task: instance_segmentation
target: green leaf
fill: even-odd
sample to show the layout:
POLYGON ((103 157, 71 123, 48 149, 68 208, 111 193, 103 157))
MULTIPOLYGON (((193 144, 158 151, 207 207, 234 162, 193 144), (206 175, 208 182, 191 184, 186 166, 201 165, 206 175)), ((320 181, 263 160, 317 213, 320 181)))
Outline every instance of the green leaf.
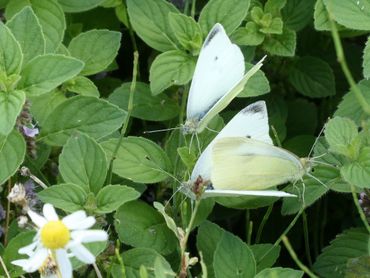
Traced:
POLYGON ((63 11, 61 7, 56 0, 13 0, 6 6, 6 18, 10 18, 14 15, 20 11, 26 6, 30 6, 38 18, 42 28, 43 33, 45 37, 46 45, 46 53, 54 53, 61 43, 63 39, 66 26, 65 18, 63 11))
POLYGON ((68 47, 68 49, 72 56, 77 58, 86 64, 81 72, 82 75, 91 75, 102 71, 108 67, 112 63, 118 52, 119 46, 120 48, 121 33, 115 31, 103 30, 91 30, 80 34, 72 39, 68 47))
MULTIPOLYGON (((141 82, 137 82, 134 94, 133 104, 133 108, 131 116, 137 118, 144 120, 153 121, 164 121, 172 119, 178 115, 179 111, 179 107, 176 101, 170 98, 166 94, 162 94, 155 96, 153 96, 149 87, 147 84, 141 82)), ((121 86, 114 90, 114 92, 109 96, 108 100, 112 103, 120 107, 121 109, 126 110, 128 109, 128 105, 130 93, 130 89, 131 83, 123 83, 121 86)))
POLYGON ((334 18, 338 23, 350 29, 361 30, 370 30, 370 2, 367 0, 353 1, 331 0, 324 0, 324 3, 328 11, 334 18))
POLYGON ((366 255, 357 258, 349 259, 347 263, 345 277, 348 278, 356 278, 361 277, 366 278, 364 277, 369 276, 370 270, 370 256, 366 255))
POLYGON ((349 183, 361 188, 370 188, 369 179, 370 181, 370 147, 367 146, 362 148, 358 157, 355 161, 347 164, 343 166, 340 170, 342 177, 349 183))
POLYGON ((271 268, 265 269, 256 275, 255 278, 274 278, 278 277, 291 278, 299 278, 303 277, 304 273, 303 271, 296 270, 288 268, 277 267, 275 268, 271 268))
POLYGON ((191 148, 190 150, 188 146, 182 146, 184 147, 177 148, 177 152, 181 160, 188 170, 191 171, 197 161, 197 155, 195 149, 191 148))
POLYGON ((76 93, 80 95, 86 96, 90 96, 99 97, 99 92, 93 81, 92 82, 89 78, 82 76, 78 76, 66 83, 66 88, 68 91, 76 93))
POLYGON ((170 26, 174 33, 176 38, 179 43, 184 49, 189 50, 193 54, 198 54, 202 44, 202 32, 198 23, 191 17, 187 16, 183 14, 173 13, 169 13, 169 22, 170 26))
POLYGON ((250 246, 251 251, 252 251, 256 261, 256 265, 257 269, 256 272, 258 273, 262 270, 273 266, 278 258, 281 250, 280 246, 275 246, 272 244, 256 244, 250 246))
POLYGON ((363 74, 366 79, 369 79, 370 77, 370 37, 369 37, 366 43, 365 50, 364 48, 363 61, 363 65, 362 63, 363 69, 363 74))
MULTIPOLYGON (((239 93, 238 97, 253 97, 263 95, 269 92, 270 92, 270 87, 269 82, 262 70, 258 70, 249 80, 242 91, 239 93)), ((250 70, 253 66, 252 64, 247 63, 246 66, 246 71, 250 70)))
POLYGON ((216 278, 221 277, 228 278, 228 277, 232 278, 237 277, 254 278, 256 271, 256 263, 253 254, 248 245, 235 236, 230 233, 224 233, 219 242, 215 251, 214 256, 213 266, 216 278))
POLYGON ((173 85, 182 85, 186 84, 191 80, 194 70, 195 66, 195 62, 193 58, 184 52, 177 50, 168 51, 157 56, 153 62, 150 69, 150 87, 153 95, 157 95, 162 92, 169 87, 173 85))
POLYGON ((14 36, 6 25, 0 22, 0 38, 1 36, 0 45, 0 71, 4 71, 8 76, 12 74, 17 74, 20 72, 23 58, 23 55, 19 44, 14 36))
POLYGON ((96 7, 104 1, 105 0, 77 0, 79 1, 71 0, 58 0, 59 3, 62 7, 65 12, 70 13, 74 13, 86 11, 92 9, 96 7))
POLYGON ((163 259, 161 257, 157 257, 154 264, 154 274, 156 278, 160 278, 165 277, 163 278, 172 277, 177 277, 176 273, 169 267, 168 263, 164 263, 163 259))
POLYGON ((293 31, 286 28, 285 29, 284 27, 282 35, 272 35, 268 37, 264 40, 263 46, 264 47, 262 48, 273 55, 281 56, 285 56, 289 57, 294 56, 295 52, 296 44, 296 33, 293 31))
POLYGON ((72 134, 79 132, 85 133, 95 139, 100 139, 110 134, 119 128, 122 124, 126 114, 124 111, 104 100, 93 97, 77 96, 68 99, 55 108, 50 114, 44 123, 42 131, 38 138, 40 140, 45 140, 48 144, 60 146, 64 144, 72 134))
POLYGON ((282 8, 286 5, 287 0, 267 0, 264 7, 264 12, 266 13, 270 13, 273 17, 280 16, 280 12, 282 8))
MULTIPOLYGON (((122 177, 140 183, 154 183, 162 181, 168 177, 167 172, 171 166, 171 164, 165 152, 155 143, 147 139, 140 137, 128 137, 123 139, 113 164, 113 172, 122 177)), ((110 159, 118 142, 118 139, 112 139, 102 143, 102 145, 107 154, 108 159, 110 159)))
POLYGON ((161 203, 155 202, 153 203, 154 209, 155 207, 160 214, 161 212, 161 214, 165 220, 167 226, 175 235, 178 239, 181 239, 181 235, 179 233, 178 228, 174 220, 166 213, 165 208, 161 203))
POLYGON ((95 140, 88 136, 82 133, 71 136, 64 146, 61 154, 59 157, 59 170, 63 180, 69 183, 73 183, 81 186, 87 192, 91 191, 97 193, 104 183, 106 177, 108 164, 107 163, 105 152, 102 148, 95 140))
POLYGON ((85 191, 78 185, 70 183, 66 183, 64 184, 60 184, 54 185, 45 189, 41 191, 37 194, 40 200, 45 203, 49 203, 58 208, 62 209, 67 212, 72 212, 83 209, 87 199, 87 195, 85 191))
POLYGON ((318 58, 314 57, 307 57, 309 56, 300 58, 295 62, 293 67, 289 74, 289 80, 296 90, 303 95, 315 98, 324 97, 335 95, 335 86, 334 75, 333 71, 329 65, 324 61, 318 58))
POLYGON ((247 14, 249 8, 250 0, 238 1, 240 0, 210 0, 202 10, 199 17, 199 23, 201 27, 204 34, 208 33, 216 23, 222 24, 228 34, 231 34, 241 23, 245 18, 247 14))
MULTIPOLYGON (((360 124, 364 120, 368 118, 367 114, 364 112, 352 90, 344 95, 342 100, 339 104, 334 116, 338 116, 350 118, 358 124, 360 124)), ((370 80, 361 80, 357 85, 361 92, 365 100, 370 104, 370 80)))
POLYGON ((1 168, 0 175, 0 185, 4 183, 7 179, 15 173, 22 162, 23 162, 26 150, 26 144, 21 134, 14 129, 11 133, 6 136, 0 134, 0 170, 1 168))
POLYGON ((283 32, 283 22, 281 18, 279 17, 275 17, 274 19, 273 17, 270 23, 267 27, 260 28, 259 31, 265 34, 282 34, 283 32))
POLYGON ((312 21, 313 8, 316 0, 308 0, 304 1, 296 0, 290 0, 281 11, 284 23, 284 26, 294 31, 300 31, 312 21))
POLYGON ((348 260, 354 258, 369 254, 369 242, 370 238, 368 233, 364 229, 354 228, 352 229, 346 230, 332 241, 329 246, 325 247, 322 253, 318 257, 316 261, 313 266, 314 271, 318 273, 322 277, 335 278, 340 277, 344 277, 346 266, 348 260))
POLYGON ((179 13, 179 11, 171 4, 164 0, 127 0, 127 8, 131 23, 138 36, 151 47, 161 52, 163 52, 177 48, 175 43, 176 39, 174 34, 170 26, 168 16, 170 12, 179 13))
POLYGON ((314 26, 316 30, 321 31, 330 31, 331 29, 331 27, 328 13, 324 4, 323 0, 317 0, 315 4, 314 11, 314 26))
POLYGON ((17 117, 22 110, 23 105, 25 102, 25 93, 22 91, 2 92, 0 91, 0 134, 4 135, 8 135, 13 129, 16 122, 17 117))
MULTIPOLYGON (((168 275, 168 271, 173 272, 169 263, 158 253, 155 250, 147 248, 135 248, 127 251, 123 253, 122 257, 125 265, 126 277, 128 278, 147 277, 140 275, 140 268, 143 267, 147 270, 148 278, 159 278, 154 275, 155 272, 155 265, 161 264, 163 268, 167 270, 168 275)), ((122 277, 121 275, 116 277, 122 277)), ((166 276, 162 278, 167 278, 166 276)))
POLYGON ((122 185, 109 185, 102 188, 97 195, 96 200, 97 208, 96 213, 109 213, 114 211, 118 209, 122 205, 127 202, 134 200, 140 197, 140 193, 135 190, 131 187, 126 186, 122 185))
POLYGON ((21 73, 22 77, 19 83, 19 87, 24 89, 26 93, 32 96, 40 95, 48 92, 54 89, 61 84, 77 75, 83 67, 83 62, 74 58, 56 54, 48 54, 35 57, 27 64, 26 64, 21 73))
POLYGON ((174 234, 167 226, 165 221, 160 213, 147 204, 141 201, 132 201, 121 206, 117 211, 115 215, 115 228, 121 241, 126 244, 136 247, 144 247, 151 248, 164 255, 167 255, 173 252, 176 248, 177 244, 177 240, 174 234))
POLYGON ((261 33, 259 30, 260 27, 256 23, 251 21, 252 22, 247 22, 246 26, 238 28, 232 35, 231 37, 234 42, 240 45, 244 45, 255 46, 262 44, 265 38, 265 34, 261 33))
POLYGON ((43 55, 45 52, 45 47, 46 43, 39 20, 36 15, 33 11, 31 7, 28 6, 24 8, 7 22, 7 25, 12 32, 14 36, 19 43, 23 54, 23 65, 27 64, 31 59, 39 55, 43 55))

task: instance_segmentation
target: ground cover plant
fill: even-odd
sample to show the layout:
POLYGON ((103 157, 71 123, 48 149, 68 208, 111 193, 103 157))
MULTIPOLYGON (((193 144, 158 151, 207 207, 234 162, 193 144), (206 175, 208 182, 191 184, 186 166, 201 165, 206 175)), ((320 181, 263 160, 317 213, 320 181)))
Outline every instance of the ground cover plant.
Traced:
MULTIPOLYGON (((8 277, 73 277, 88 277, 369 277, 370 273, 370 198, 370 46, 368 35, 370 28, 370 0, 171 0, 0 0, 0 227, 0 276, 8 277), (227 196, 222 194, 204 199, 203 190, 214 191, 198 179, 189 187, 192 172, 200 154, 240 110, 257 101, 266 103, 270 135, 276 148, 268 145, 269 155, 265 163, 235 164, 228 171, 263 171, 273 164, 272 153, 289 151, 302 158, 307 157, 311 167, 291 183, 279 184, 274 190, 293 194, 298 197, 281 198, 274 196, 227 196), (237 96, 215 114, 198 134, 184 134, 182 127, 187 119, 187 99, 196 64, 203 42, 217 22, 223 27, 227 35, 242 50, 247 71, 266 55, 262 67, 241 86, 237 96)), ((213 167, 220 178, 229 173, 221 167, 213 167)), ((232 190, 241 179, 236 176, 226 187, 232 190)), ((231 142, 235 144, 247 144, 254 137, 231 142)), ((261 175, 257 181, 269 182, 269 177, 261 175)), ((200 72, 201 79, 211 76, 209 72, 200 72)), ((225 150, 220 143, 213 149, 225 150)), ((232 152, 230 141, 223 140, 232 152)), ((251 184, 242 184, 244 191, 251 184)), ((260 158, 254 152, 251 158, 260 158)))

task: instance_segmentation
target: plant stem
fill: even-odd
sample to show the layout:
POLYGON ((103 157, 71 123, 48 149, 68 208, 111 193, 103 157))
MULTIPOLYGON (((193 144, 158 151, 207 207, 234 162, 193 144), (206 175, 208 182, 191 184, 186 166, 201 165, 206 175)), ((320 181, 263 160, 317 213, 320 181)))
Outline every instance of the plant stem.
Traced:
POLYGON ((355 190, 355 187, 352 183, 351 185, 351 189, 353 200, 357 209, 361 219, 363 223, 369 234, 370 234, 370 227, 365 215, 358 201, 358 199, 357 194, 355 190))
POLYGON ((306 273, 309 277, 314 278, 319 278, 314 273, 310 271, 310 269, 303 264, 298 258, 287 237, 285 235, 281 237, 284 244, 290 255, 300 269, 306 273))
POLYGON ((303 226, 304 232, 304 238, 306 254, 307 259, 310 267, 312 267, 312 262, 310 249, 309 238, 308 229, 308 225, 307 216, 305 212, 303 212, 302 215, 303 226))
POLYGON ((2 257, 1 255, 0 258, 0 262, 3 268, 4 272, 5 273, 7 278, 11 278, 10 274, 9 273, 2 257))
POLYGON ((350 88, 353 92, 358 102, 366 114, 370 115, 370 106, 362 94, 361 90, 360 90, 355 81, 348 67, 344 53, 340 37, 335 23, 332 15, 329 10, 330 9, 327 9, 328 13, 328 17, 330 22, 331 28, 331 32, 337 56, 337 59, 348 82, 350 86, 350 88))
POLYGON ((260 242, 263 230, 266 223, 271 213, 273 208, 273 204, 271 204, 268 208, 259 226, 256 237, 255 242, 257 245, 260 242))
POLYGON ((195 14, 196 0, 192 0, 191 13, 191 17, 194 18, 195 18, 195 14))
POLYGON ((93 266, 96 273, 97 278, 102 278, 103 277, 96 263, 93 263, 93 266))
POLYGON ((133 70, 133 76, 132 81, 130 87, 130 92, 126 118, 121 130, 120 136, 111 157, 109 165, 108 173, 107 184, 110 184, 112 180, 112 173, 113 163, 115 159, 123 139, 127 130, 127 128, 133 108, 133 103, 134 93, 136 88, 136 84, 138 69, 138 64, 139 54, 136 50, 134 53, 133 70))
MULTIPOLYGON (((6 217, 6 218, 4 230, 4 246, 6 247, 8 239, 8 234, 10 219, 10 202, 8 198, 7 199, 6 217)), ((8 194, 11 192, 11 179, 9 179, 7 184, 8 194)))

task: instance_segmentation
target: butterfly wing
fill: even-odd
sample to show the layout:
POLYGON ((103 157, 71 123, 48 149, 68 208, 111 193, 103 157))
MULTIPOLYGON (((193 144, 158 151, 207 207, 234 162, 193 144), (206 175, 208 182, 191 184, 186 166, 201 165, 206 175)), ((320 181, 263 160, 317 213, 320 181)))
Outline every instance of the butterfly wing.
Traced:
POLYGON ((212 165, 211 154, 212 148, 216 141, 222 138, 229 137, 247 137, 264 142, 272 145, 272 141, 269 135, 269 129, 267 109, 264 101, 259 101, 249 105, 234 116, 207 147, 200 156, 194 168, 191 176, 191 180, 195 181, 199 175, 205 179, 210 179, 211 175, 212 165))
POLYGON ((245 71, 244 57, 239 47, 231 42, 222 25, 217 23, 209 33, 203 44, 196 66, 190 89, 187 105, 187 120, 192 119, 198 121, 211 109, 214 104, 242 79, 245 71))
POLYGON ((221 197, 230 196, 234 197, 239 196, 257 196, 276 197, 296 197, 296 195, 288 193, 283 191, 271 190, 230 190, 224 189, 220 190, 216 189, 209 189, 204 192, 202 196, 203 198, 214 197, 221 197))
POLYGON ((212 152, 212 168, 211 179, 213 187, 220 190, 261 190, 273 187, 277 185, 296 180, 302 177, 304 173, 304 169, 298 157, 291 153, 285 150, 266 143, 247 138, 237 137, 231 137, 218 140, 213 147, 212 152))

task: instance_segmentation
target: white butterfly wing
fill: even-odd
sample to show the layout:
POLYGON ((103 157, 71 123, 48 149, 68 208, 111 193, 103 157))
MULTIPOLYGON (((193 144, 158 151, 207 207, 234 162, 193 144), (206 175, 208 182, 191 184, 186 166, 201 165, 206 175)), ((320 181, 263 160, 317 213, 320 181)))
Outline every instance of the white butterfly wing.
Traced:
POLYGON ((199 175, 206 180, 211 178, 212 163, 211 154, 213 146, 217 140, 227 137, 246 137, 267 143, 272 145, 272 141, 269 135, 268 115, 266 105, 264 101, 259 101, 249 105, 233 117, 229 122, 212 141, 203 152, 196 163, 191 176, 191 180, 195 181, 199 175))
POLYGON ((198 121, 211 109, 214 104, 242 79, 245 71, 245 66, 244 57, 239 47, 231 42, 222 25, 217 23, 212 29, 205 40, 199 55, 190 89, 187 105, 187 120, 191 119, 198 121))
POLYGON ((297 197, 296 195, 288 193, 283 191, 271 190, 227 190, 209 189, 204 192, 202 196, 203 198, 212 197, 218 197, 233 196, 231 197, 240 196, 257 196, 278 197, 297 197))

